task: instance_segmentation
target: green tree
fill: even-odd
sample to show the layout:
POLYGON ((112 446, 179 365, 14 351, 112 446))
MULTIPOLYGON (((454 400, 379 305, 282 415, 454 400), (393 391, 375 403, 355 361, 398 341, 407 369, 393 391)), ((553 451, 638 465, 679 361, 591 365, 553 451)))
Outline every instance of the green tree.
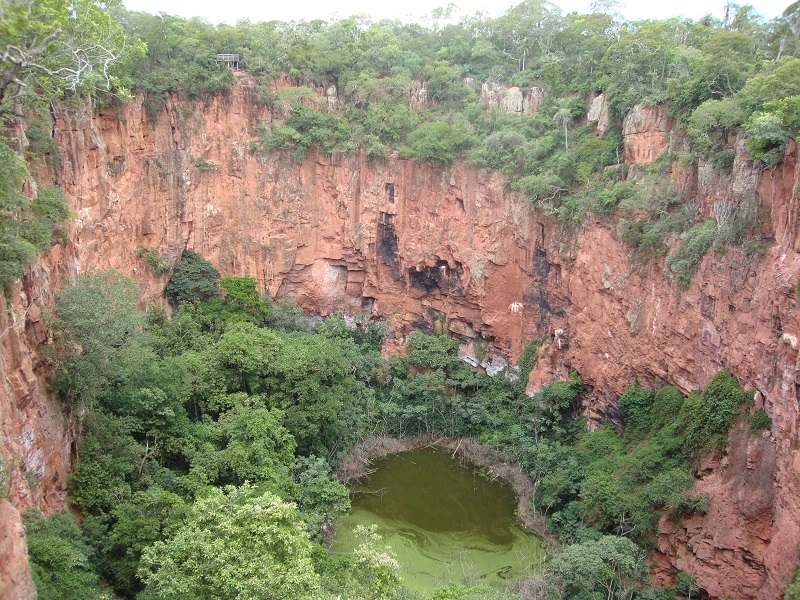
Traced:
POLYGON ((79 94, 101 89, 108 91, 114 90, 124 98, 128 93, 115 73, 117 64, 143 51, 144 45, 136 38, 127 35, 120 21, 111 14, 121 8, 120 1, 76 0, 9 0, 3 4, 0 23, 0 114, 13 108, 13 103, 22 96, 29 102, 39 96, 39 100, 47 101, 66 92, 79 94))
POLYGON ((127 592, 133 597, 142 587, 137 575, 141 555, 145 548, 158 541, 173 536, 185 517, 188 508, 181 497, 157 486, 153 486, 143 491, 135 492, 129 499, 114 507, 112 511, 114 522, 108 534, 109 540, 112 544, 109 573, 116 589, 127 592))
POLYGON ((128 499, 132 495, 131 482, 134 474, 142 465, 143 449, 132 436, 128 424, 123 420, 96 411, 90 413, 86 421, 86 427, 80 444, 78 461, 69 479, 70 499, 73 505, 83 511, 94 514, 110 512, 119 503, 128 499))
POLYGON ((299 510, 308 527, 309 533, 316 539, 323 539, 331 533, 333 525, 336 519, 350 510, 350 499, 348 489, 335 478, 327 461, 321 458, 311 456, 298 458, 295 464, 296 499, 299 510))
POLYGON ((219 420, 220 431, 223 438, 222 458, 233 482, 239 484, 247 481, 266 484, 271 491, 280 493, 287 489, 291 479, 290 470, 294 460, 295 440, 282 424, 283 413, 279 410, 240 404, 222 415, 219 420))
POLYGON ((277 600, 303 600, 314 597, 319 588, 319 579, 313 568, 311 543, 308 539, 303 522, 294 505, 283 501, 269 492, 259 494, 250 485, 213 489, 194 503, 184 524, 167 540, 157 542, 144 550, 139 574, 145 584, 144 598, 179 599, 260 600, 266 598, 277 600))
POLYGON ((182 303, 208 299, 216 297, 219 293, 219 272, 214 266, 197 253, 186 249, 181 256, 180 260, 175 267, 165 289, 165 295, 175 307, 182 303))
POLYGON ((644 560, 644 552, 631 541, 625 538, 616 536, 603 536, 597 540, 580 543, 565 547, 552 558, 549 568, 563 581, 565 597, 577 600, 606 600, 610 598, 626 598, 646 580, 647 573, 644 560))
POLYGON ((353 600, 389 600, 395 596, 400 587, 400 566, 389 548, 382 545, 382 538, 377 534, 375 526, 369 527, 358 525, 354 532, 355 537, 359 540, 359 544, 353 552, 355 589, 351 591, 353 600))
POLYGON ((458 343, 454 340, 445 335, 427 335, 418 330, 413 330, 408 337, 406 347, 408 360, 411 365, 435 369, 451 367, 457 359, 458 349, 458 343))
POLYGON ((784 148, 789 139, 789 133, 778 115, 769 113, 755 112, 744 126, 748 136, 747 145, 754 159, 759 160, 768 166, 774 166, 782 159, 784 148))
POLYGON ((63 289, 56 298, 54 328, 57 332, 57 348, 58 369, 53 379, 53 384, 70 406, 91 406, 112 383, 114 373, 119 373, 122 363, 122 356, 128 343, 141 333, 144 324, 143 315, 135 309, 139 294, 138 284, 116 272, 107 272, 95 275, 79 275, 73 284, 63 289))
POLYGON ((92 550, 83 540, 80 529, 71 514, 67 512, 56 513, 46 518, 38 512, 28 512, 25 516, 25 525, 29 560, 31 568, 31 572, 38 596, 42 600, 85 600, 100 599, 99 578, 92 568, 91 560, 92 550))

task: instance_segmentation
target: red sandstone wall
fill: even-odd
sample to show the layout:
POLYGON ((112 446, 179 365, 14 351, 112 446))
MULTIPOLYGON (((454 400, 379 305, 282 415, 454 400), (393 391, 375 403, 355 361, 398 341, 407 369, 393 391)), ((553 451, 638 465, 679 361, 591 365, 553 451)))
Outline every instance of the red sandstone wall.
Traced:
MULTIPOLYGON (((63 150, 63 168, 57 175, 75 212, 69 244, 25 281, 48 290, 35 305, 47 306, 55 286, 38 284, 51 263, 58 273, 114 268, 138 278, 147 297, 156 297, 164 285, 135 254, 137 245, 152 247, 175 259, 185 247, 199 251, 227 273, 253 275, 270 294, 290 294, 305 308, 319 312, 365 312, 387 319, 401 337, 409 328, 445 317, 448 330, 461 339, 464 354, 475 355, 472 339, 489 341, 491 356, 515 356, 529 339, 543 335, 548 339, 530 381, 532 389, 575 368, 592 388, 585 407, 590 416, 614 415, 614 401, 634 373, 647 382, 672 382, 688 392, 705 384, 719 368, 728 368, 759 393, 757 400, 773 418, 773 431, 757 437, 738 431, 724 452, 698 467, 697 492, 710 495, 710 512, 674 524, 664 519, 653 561, 655 578, 668 581, 676 567, 692 573, 713 597, 777 599, 793 569, 800 532, 800 461, 797 446, 799 325, 794 286, 800 274, 796 152, 792 145, 782 166, 763 174, 749 162, 740 143, 732 176, 721 176, 706 165, 691 171, 674 170, 674 181, 708 215, 717 202, 757 201, 769 214, 767 254, 750 258, 735 250, 705 260, 690 289, 679 296, 662 275, 661 264, 633 265, 615 234, 615 223, 593 219, 576 235, 565 235, 554 222, 504 192, 502 179, 458 164, 444 168, 392 157, 384 163, 367 163, 362 156, 309 157, 302 165, 274 156, 259 160, 248 148, 258 122, 270 115, 256 104, 253 83, 242 77, 230 93, 192 102, 171 99, 154 128, 147 120, 139 101, 95 114, 64 114, 58 122, 58 141, 63 150), (216 171, 202 174, 193 164, 198 157, 217 165, 216 171)), ((55 506, 62 497, 71 436, 22 358, 4 363, 3 373, 17 373, 17 386, 4 379, 3 440, 19 439, 22 426, 34 426, 50 484, 38 492, 16 493, 15 504, 55 506)), ((672 139, 671 122, 662 109, 642 108, 626 124, 626 156, 633 162, 651 162, 672 139)), ((16 322, 21 339, 3 343, 4 352, 29 358, 44 333, 37 320, 16 322)), ((18 444, 3 443, 7 456, 27 456, 18 444)), ((31 306, 31 295, 15 303, 17 313, 31 306)))
POLYGON ((26 600, 35 596, 27 565, 21 514, 27 508, 36 507, 46 511, 62 509, 66 496, 66 480, 71 465, 72 423, 63 412, 59 402, 47 393, 46 367, 39 358, 37 350, 46 340, 45 312, 52 303, 54 294, 66 274, 75 268, 73 245, 56 246, 39 261, 13 289, 8 299, 0 295, 0 374, 2 378, 0 389, 0 520, 0 599, 26 600))

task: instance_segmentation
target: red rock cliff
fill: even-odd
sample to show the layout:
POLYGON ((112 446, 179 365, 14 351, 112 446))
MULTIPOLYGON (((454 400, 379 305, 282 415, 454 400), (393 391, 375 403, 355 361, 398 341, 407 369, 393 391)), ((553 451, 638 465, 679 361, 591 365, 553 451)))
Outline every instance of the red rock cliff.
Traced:
MULTIPOLYGON (((97 113, 64 114, 58 122, 58 141, 64 156, 57 178, 76 213, 67 248, 58 248, 26 278, 27 291, 15 303, 15 314, 33 311, 33 320, 15 320, 17 337, 3 345, 4 352, 20 356, 4 364, 3 440, 21 440, 23 426, 33 427, 49 487, 12 496, 16 505, 57 503, 62 497, 71 437, 45 393, 31 357, 44 332, 36 318, 56 287, 39 283, 48 274, 114 268, 138 278, 146 295, 156 297, 164 285, 135 254, 139 244, 176 259, 185 247, 200 252, 229 274, 252 274, 271 295, 289 294, 305 308, 325 314, 334 311, 372 314, 388 320, 399 337, 415 326, 442 325, 461 340, 463 355, 492 369, 539 335, 548 339, 531 379, 532 388, 577 368, 591 387, 585 408, 591 416, 615 415, 614 401, 634 373, 647 382, 672 382, 687 392, 703 386, 720 368, 729 368, 753 390, 773 420, 772 432, 757 437, 738 430, 722 455, 710 458, 698 471, 697 492, 709 494, 709 512, 674 523, 663 519, 653 561, 655 578, 668 581, 676 567, 693 574, 712 597, 778 599, 795 565, 800 534, 800 456, 797 445, 800 324, 794 287, 800 273, 796 149, 792 145, 781 167, 763 173, 752 167, 740 147, 732 177, 722 178, 707 168, 674 173, 675 182, 709 215, 717 202, 756 201, 771 214, 767 229, 774 240, 764 255, 749 258, 739 251, 706 258, 688 291, 678 296, 658 265, 633 266, 610 221, 592 219, 575 235, 564 236, 556 224, 504 191, 502 179, 457 164, 444 168, 392 157, 384 163, 369 163, 361 156, 311 157, 300 165, 276 156, 259 158, 249 150, 257 123, 270 115, 257 105, 252 82, 242 77, 230 93, 191 102, 170 98, 155 127, 148 120, 139 101, 97 113), (35 301, 37 285, 48 292, 35 301)), ((660 109, 640 108, 625 126, 626 155, 632 163, 653 161, 670 141, 672 123, 660 109)), ((20 441, 4 447, 11 458, 32 455, 20 441)))

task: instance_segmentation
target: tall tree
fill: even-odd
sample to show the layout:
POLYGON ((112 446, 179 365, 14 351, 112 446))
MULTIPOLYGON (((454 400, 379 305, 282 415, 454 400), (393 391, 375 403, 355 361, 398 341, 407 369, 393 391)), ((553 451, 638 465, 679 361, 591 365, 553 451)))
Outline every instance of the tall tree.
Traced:
POLYGON ((258 494, 248 485, 238 488, 214 489, 195 503, 189 516, 173 537, 164 542, 158 542, 144 550, 140 575, 146 585, 144 598, 174 599, 221 600, 303 600, 314 597, 319 588, 319 579, 313 568, 312 545, 307 536, 304 524, 294 505, 282 501, 271 493, 258 494))
POLYGON ((7 0, 0 5, 0 111, 14 110, 14 101, 23 95, 30 99, 37 95, 48 100, 55 95, 66 92, 85 92, 100 88, 110 91, 116 87, 119 93, 126 93, 114 73, 114 65, 122 59, 143 49, 142 43, 127 36, 120 22, 109 11, 121 9, 121 0, 7 0))

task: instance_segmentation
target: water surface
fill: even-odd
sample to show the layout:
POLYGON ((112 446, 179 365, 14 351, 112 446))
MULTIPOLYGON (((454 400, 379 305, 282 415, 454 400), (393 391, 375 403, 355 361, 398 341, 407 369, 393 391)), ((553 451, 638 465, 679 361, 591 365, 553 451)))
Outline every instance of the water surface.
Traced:
POLYGON ((376 524, 386 543, 391 547, 400 563, 404 583, 414 591, 426 592, 450 583, 472 580, 507 582, 526 572, 541 559, 543 553, 541 539, 519 526, 514 513, 516 501, 512 490, 505 484, 487 479, 474 469, 453 459, 446 450, 428 448, 390 456, 374 465, 375 473, 351 489, 352 512, 339 520, 333 552, 350 552, 355 546, 352 531, 359 524, 376 524))

